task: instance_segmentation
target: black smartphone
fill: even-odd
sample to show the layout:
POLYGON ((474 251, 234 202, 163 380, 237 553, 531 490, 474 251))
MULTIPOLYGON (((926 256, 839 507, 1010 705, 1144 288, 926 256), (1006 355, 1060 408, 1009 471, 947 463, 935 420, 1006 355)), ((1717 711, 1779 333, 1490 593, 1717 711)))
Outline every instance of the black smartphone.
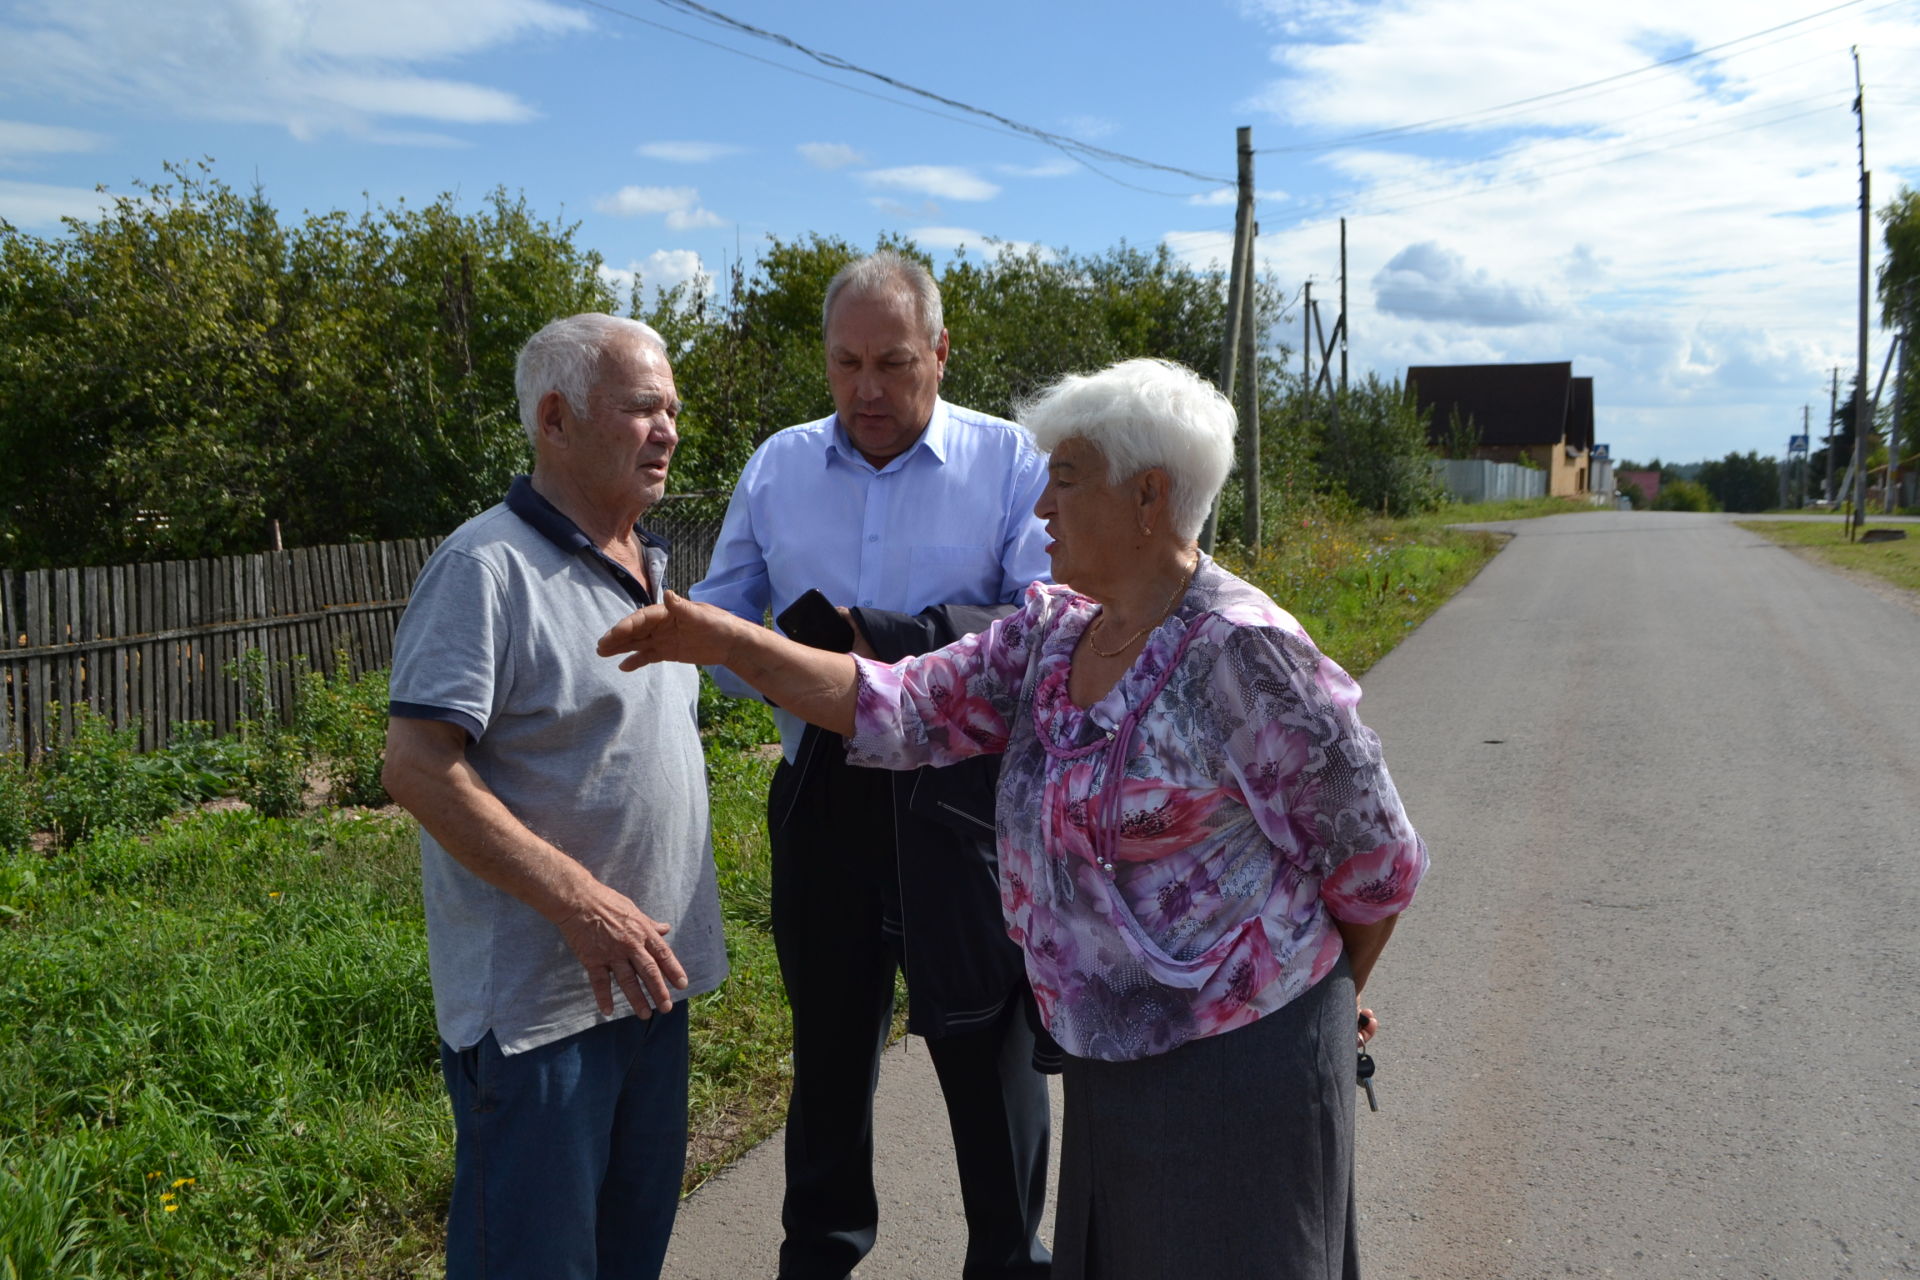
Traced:
POLYGON ((850 652, 855 640, 854 628, 818 589, 809 589, 774 619, 782 632, 797 642, 832 652, 850 652))

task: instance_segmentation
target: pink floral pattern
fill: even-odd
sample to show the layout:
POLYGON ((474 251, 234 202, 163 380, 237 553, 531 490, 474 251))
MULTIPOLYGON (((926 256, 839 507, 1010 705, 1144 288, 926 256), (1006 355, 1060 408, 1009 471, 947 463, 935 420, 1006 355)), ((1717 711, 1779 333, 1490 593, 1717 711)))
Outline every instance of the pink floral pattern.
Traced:
POLYGON ((862 660, 851 761, 904 769, 1001 751, 998 834, 1003 906, 1050 1032, 1073 1055, 1106 1060, 1136 1059, 1248 1023, 1297 997, 1331 970, 1342 950, 1334 919, 1369 924, 1405 909, 1428 865, 1427 852, 1405 815, 1373 734, 1357 719, 1358 685, 1263 593, 1204 558, 1186 595, 1112 691, 1091 708, 1076 708, 1066 692, 1073 649, 1098 609, 1066 587, 1035 584, 1018 612, 945 649, 887 666, 862 660), (1109 779, 1102 743, 1162 684, 1143 710, 1119 779, 1109 779), (1112 873, 1102 865, 1094 835, 1110 786, 1120 788, 1112 873))

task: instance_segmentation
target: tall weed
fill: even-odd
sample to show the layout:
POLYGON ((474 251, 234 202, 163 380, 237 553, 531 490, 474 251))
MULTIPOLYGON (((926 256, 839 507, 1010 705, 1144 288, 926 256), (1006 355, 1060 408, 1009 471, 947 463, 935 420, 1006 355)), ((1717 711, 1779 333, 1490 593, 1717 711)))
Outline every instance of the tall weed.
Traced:
POLYGON ((73 704, 57 710, 70 723, 70 734, 45 756, 43 815, 62 845, 70 845, 98 831, 144 829, 173 811, 179 801, 162 773, 143 763, 138 749, 139 727, 131 726, 117 730, 85 704, 73 704))

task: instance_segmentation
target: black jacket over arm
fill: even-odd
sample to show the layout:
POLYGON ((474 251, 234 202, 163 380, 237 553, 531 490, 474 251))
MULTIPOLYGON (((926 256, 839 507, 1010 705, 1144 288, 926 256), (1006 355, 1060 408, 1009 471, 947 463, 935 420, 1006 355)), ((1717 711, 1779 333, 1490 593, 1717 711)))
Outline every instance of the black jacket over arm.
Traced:
MULTIPOLYGON (((1027 978, 1021 952, 1007 935, 999 891, 994 816, 999 757, 990 755, 941 768, 897 772, 892 788, 905 962, 912 996, 908 1029, 932 1038, 974 1030, 996 1017, 1008 998, 1021 994, 1027 978)), ((887 662, 943 647, 1014 611, 1014 606, 935 605, 915 615, 868 608, 850 610, 877 657, 887 662)), ((844 766, 844 741, 837 735, 809 726, 796 757, 803 787, 813 769, 844 766)))

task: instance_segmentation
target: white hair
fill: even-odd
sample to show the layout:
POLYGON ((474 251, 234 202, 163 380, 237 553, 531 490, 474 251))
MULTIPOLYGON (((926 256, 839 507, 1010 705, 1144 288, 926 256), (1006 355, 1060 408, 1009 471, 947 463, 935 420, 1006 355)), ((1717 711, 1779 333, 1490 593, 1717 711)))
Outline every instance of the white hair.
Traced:
POLYGON ((838 271, 827 286, 822 309, 823 339, 836 301, 844 292, 854 296, 868 296, 896 290, 913 302, 930 346, 936 346, 944 326, 942 304, 938 285, 925 267, 918 261, 892 250, 880 250, 871 255, 852 261, 838 271))
POLYGON ((1083 439, 1106 460, 1109 483, 1119 483, 1154 466, 1165 470, 1170 479, 1169 503, 1174 532, 1183 539, 1197 536, 1232 465, 1237 418, 1233 406, 1213 385, 1182 365, 1161 359, 1139 358, 1123 361, 1093 374, 1064 376, 1018 407, 1015 414, 1043 452, 1051 452, 1067 439, 1083 439))
POLYGON ((530 444, 538 443, 537 407, 548 393, 558 392, 577 416, 587 413, 590 393, 608 352, 624 343, 638 343, 666 356, 665 342, 653 328, 639 321, 601 313, 583 313, 552 321, 527 340, 516 359, 515 382, 521 420, 530 444))

